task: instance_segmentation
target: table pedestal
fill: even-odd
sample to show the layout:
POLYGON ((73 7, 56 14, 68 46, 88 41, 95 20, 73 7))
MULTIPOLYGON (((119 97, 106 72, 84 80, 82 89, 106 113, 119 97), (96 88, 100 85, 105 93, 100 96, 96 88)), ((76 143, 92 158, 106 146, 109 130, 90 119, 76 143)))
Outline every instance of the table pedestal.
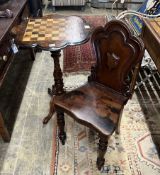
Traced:
POLYGON ((49 114, 43 119, 43 124, 47 124, 49 120, 50 120, 53 115, 55 111, 54 106, 54 96, 57 96, 62 94, 65 93, 64 88, 63 80, 62 75, 63 77, 62 72, 60 66, 59 59, 61 55, 61 53, 60 55, 61 50, 56 50, 58 51, 51 51, 51 55, 54 61, 54 70, 53 74, 54 80, 54 85, 52 85, 52 89, 50 89, 49 87, 48 92, 51 97, 50 106, 49 114))

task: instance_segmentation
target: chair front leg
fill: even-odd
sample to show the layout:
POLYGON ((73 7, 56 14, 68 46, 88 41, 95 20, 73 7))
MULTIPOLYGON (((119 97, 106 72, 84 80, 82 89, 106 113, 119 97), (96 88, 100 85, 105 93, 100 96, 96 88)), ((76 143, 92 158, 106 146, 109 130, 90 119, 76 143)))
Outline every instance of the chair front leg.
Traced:
POLYGON ((59 138, 61 141, 62 145, 66 144, 65 143, 66 138, 66 134, 64 130, 65 122, 64 117, 64 113, 60 111, 57 111, 57 122, 59 129, 59 138))
POLYGON ((109 136, 100 135, 99 144, 98 152, 97 161, 97 167, 100 171, 103 166, 105 162, 105 158, 104 157, 107 150, 109 136))

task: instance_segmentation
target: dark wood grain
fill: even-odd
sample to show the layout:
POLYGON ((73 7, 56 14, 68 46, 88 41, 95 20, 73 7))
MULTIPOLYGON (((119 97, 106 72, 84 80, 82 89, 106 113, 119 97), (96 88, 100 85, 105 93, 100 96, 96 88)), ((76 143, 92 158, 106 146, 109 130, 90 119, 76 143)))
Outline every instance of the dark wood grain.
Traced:
MULTIPOLYGON (((98 27, 93 33, 91 37, 91 41, 94 53, 96 58, 96 62, 95 66, 91 68, 91 74, 88 79, 88 83, 72 91, 67 93, 60 96, 56 96, 54 100, 54 105, 57 112, 57 118, 61 110, 61 113, 65 112, 80 123, 91 128, 96 130, 99 134, 100 138, 99 145, 99 151, 97 159, 97 166, 100 171, 105 161, 104 157, 107 147, 108 139, 112 134, 120 125, 121 118, 123 109, 128 100, 131 96, 133 92, 133 85, 135 85, 135 81, 137 73, 141 63, 144 52, 144 45, 141 39, 133 35, 130 30, 124 22, 115 20, 109 22, 103 27, 98 27), (134 70, 133 74, 129 74, 133 71, 134 70)), ((61 127, 58 128, 61 130, 61 127)))
POLYGON ((87 122, 90 127, 94 126, 94 130, 95 129, 103 134, 108 135, 112 133, 116 126, 117 120, 118 122, 118 117, 122 107, 126 101, 128 99, 117 92, 106 88, 101 85, 94 82, 92 82, 85 85, 58 98, 56 96, 55 100, 55 104, 57 104, 67 112, 69 110, 79 122, 87 122), (106 126, 107 123, 107 128, 106 126))
MULTIPOLYGON (((115 25, 114 22, 112 23, 107 23, 104 29, 101 27, 96 30, 92 36, 93 49, 96 54, 97 62, 100 63, 96 65, 94 69, 95 69, 95 75, 91 75, 92 79, 99 83, 101 83, 108 87, 112 88, 113 89, 126 96, 130 96, 130 90, 129 86, 128 75, 131 70, 139 61, 142 56, 143 52, 140 51, 143 49, 143 43, 140 39, 135 37, 131 35, 128 28, 122 28, 119 24, 115 25), (110 58, 114 63, 116 61, 115 67, 109 62, 110 58), (105 36, 101 35, 105 32, 107 32, 105 36), (113 56, 113 59, 109 57, 113 56), (116 28, 114 29, 114 31, 112 27, 116 28), (101 49, 101 48, 105 48, 106 49, 101 49)), ((124 25, 125 26, 123 22, 122 25, 124 25)))
POLYGON ((14 23, 19 23, 22 19, 17 17, 22 13, 22 12, 26 3, 27 3, 27 0, 13 0, 9 1, 9 2, 5 4, 0 6, 0 10, 3 11, 7 9, 8 9, 12 10, 13 14, 13 18, 6 18, 8 19, 2 18, 0 20, 0 44, 2 40, 3 42, 3 39, 11 28, 16 24, 14 23))
POLYGON ((12 0, 14 1, 9 1, 9 2, 1 6, 0 5, 0 10, 3 10, 7 8, 13 11, 13 18, 9 18, 5 19, 6 18, 0 18, 0 84, 2 84, 5 76, 10 64, 12 61, 14 56, 13 52, 11 48, 11 41, 14 37, 12 33, 11 34, 12 28, 13 28, 19 24, 23 19, 28 17, 29 15, 28 7, 27 4, 27 0, 20 1, 18 0, 12 0), (3 57, 6 57, 6 60, 3 60, 3 57))
MULTIPOLYGON (((11 18, 0 18, 0 88, 3 83, 4 79, 7 74, 9 68, 14 58, 14 54, 11 48, 11 42, 13 38, 14 40, 14 36, 11 32, 12 28, 17 25, 19 24, 30 15, 29 12, 27 4, 27 0, 10 0, 10 1, 0 6, 0 11, 5 11, 3 10, 10 9, 13 13, 13 17, 11 18)), ((9 135, 7 129, 3 120, 3 117, 1 113, 0 114, 0 124, 1 129, 0 134, 1 134, 4 141, 9 141, 9 135)), ((33 52, 30 50, 32 53, 32 59, 33 57, 33 52)))

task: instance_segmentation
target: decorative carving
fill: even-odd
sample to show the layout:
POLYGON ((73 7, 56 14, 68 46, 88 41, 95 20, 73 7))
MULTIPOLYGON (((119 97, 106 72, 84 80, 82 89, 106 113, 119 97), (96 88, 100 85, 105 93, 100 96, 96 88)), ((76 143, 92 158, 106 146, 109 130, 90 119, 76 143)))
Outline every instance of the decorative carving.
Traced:
MULTIPOLYGON (((137 38, 131 33, 129 28, 125 26, 127 25, 121 21, 118 22, 121 23, 121 28, 114 20, 106 24, 105 27, 100 27, 95 31, 94 32, 91 38, 92 45, 97 57, 96 60, 96 81, 103 84, 107 85, 111 88, 127 97, 129 93, 123 92, 126 91, 126 87, 124 87, 129 85, 127 84, 125 80, 132 66, 135 66, 136 63, 141 61, 144 50, 144 45, 142 41, 138 38, 137 38)), ((127 91, 128 91, 128 87, 127 86, 127 91)))
POLYGON ((56 50, 58 51, 51 51, 51 55, 54 61, 54 70, 53 74, 55 83, 56 84, 52 85, 52 89, 48 88, 48 92, 50 96, 51 94, 52 99, 50 103, 50 109, 48 114, 43 120, 43 124, 47 124, 49 120, 50 120, 53 115, 54 111, 55 113, 54 104, 54 100, 53 96, 56 95, 60 95, 64 93, 63 83, 62 72, 60 67, 59 58, 61 55, 60 50, 56 50))
POLYGON ((131 80, 129 76, 130 75, 126 76, 124 83, 124 86, 123 95, 129 97, 131 96, 130 86, 131 82, 131 80))
POLYGON ((107 53, 107 66, 110 71, 118 66, 119 61, 120 59, 116 54, 107 52, 106 55, 107 53))
POLYGON ((62 72, 60 66, 59 60, 61 53, 60 55, 60 50, 56 51, 51 51, 51 55, 54 61, 54 73, 53 73, 55 84, 53 87, 56 89, 54 89, 55 91, 55 95, 62 95, 60 94, 64 93, 63 84, 62 72))

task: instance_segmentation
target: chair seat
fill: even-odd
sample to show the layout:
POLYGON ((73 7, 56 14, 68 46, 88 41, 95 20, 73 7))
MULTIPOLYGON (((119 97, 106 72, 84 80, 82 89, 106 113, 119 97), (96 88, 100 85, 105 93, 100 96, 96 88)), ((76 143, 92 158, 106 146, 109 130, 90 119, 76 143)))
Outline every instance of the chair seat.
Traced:
POLYGON ((121 109, 122 109, 127 99, 127 98, 121 95, 117 92, 112 93, 114 92, 113 91, 96 83, 90 82, 83 86, 72 91, 60 96, 56 96, 54 100, 55 108, 59 108, 64 111, 70 115, 79 122, 86 125, 87 126, 95 128, 97 130, 103 134, 108 135, 109 135, 114 131, 117 124, 121 109))

